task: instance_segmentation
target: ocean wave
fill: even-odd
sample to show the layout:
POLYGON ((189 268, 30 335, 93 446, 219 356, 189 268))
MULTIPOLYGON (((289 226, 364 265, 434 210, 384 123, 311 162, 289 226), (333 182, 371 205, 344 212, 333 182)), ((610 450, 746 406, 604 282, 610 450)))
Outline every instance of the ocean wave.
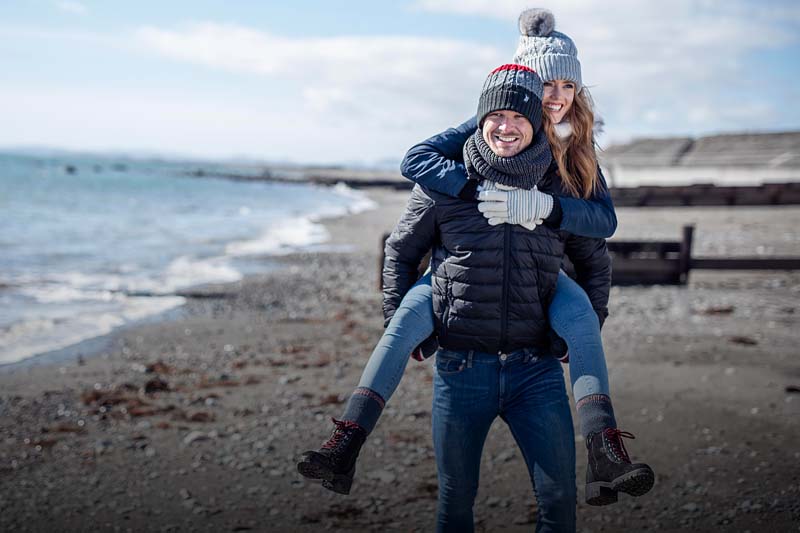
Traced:
POLYGON ((179 289, 211 283, 220 283, 235 282, 242 279, 242 274, 230 265, 227 258, 223 257, 208 258, 199 260, 186 256, 182 256, 172 261, 168 266, 164 274, 164 278, 160 288, 162 292, 170 292, 179 289))
POLYGON ((113 300, 116 295, 112 291, 104 290, 88 290, 66 285, 41 285, 20 288, 19 294, 32 298, 38 302, 43 303, 64 303, 84 301, 100 301, 105 302, 113 300))
POLYGON ((66 347, 94 337, 105 335, 123 324, 167 311, 183 304, 186 299, 179 297, 158 297, 154 298, 120 298, 113 309, 105 309, 99 312, 91 307, 84 307, 77 303, 65 309, 57 316, 23 319, 0 328, 0 364, 12 363, 39 354, 66 347))
POLYGON ((356 190, 340 182, 333 187, 333 190, 339 194, 352 200, 352 202, 348 208, 348 214, 356 214, 373 209, 377 209, 378 205, 375 201, 371 200, 365 193, 356 190))
POLYGON ((285 220, 271 226, 257 239, 234 242, 227 245, 225 250, 226 254, 236 257, 263 255, 280 255, 290 253, 304 247, 323 243, 329 240, 330 236, 326 228, 320 224, 314 222, 307 217, 298 217, 285 220))
MULTIPOLYGON (((7 271, 0 275, 0 299, 8 312, 0 316, 0 363, 9 363, 107 334, 119 326, 159 313, 183 304, 185 299, 174 296, 176 291, 195 286, 239 281, 243 275, 236 264, 247 271, 248 265, 240 259, 263 255, 281 255, 301 250, 324 252, 339 251, 343 247, 329 245, 330 235, 321 220, 362 212, 378 206, 363 193, 339 183, 331 188, 306 185, 296 191, 277 188, 269 198, 254 196, 252 200, 263 204, 246 205, 250 196, 243 196, 236 212, 239 217, 258 217, 266 227, 258 236, 258 224, 251 223, 247 232, 257 237, 231 241, 235 232, 218 231, 193 219, 186 220, 181 203, 173 199, 171 212, 167 212, 161 222, 166 231, 124 231, 115 225, 126 216, 136 217, 129 213, 109 213, 112 235, 117 235, 114 241, 92 241, 92 234, 78 235, 88 239, 81 253, 86 253, 86 261, 65 260, 29 268, 7 271), (200 225, 193 229, 192 239, 185 243, 176 238, 176 246, 169 249, 170 228, 186 229, 189 223, 200 225), (117 255, 115 243, 124 243, 117 255)), ((213 221, 236 224, 226 216, 228 204, 217 205, 217 189, 205 191, 213 221)), ((42 250, 48 250, 45 237, 53 232, 41 229, 42 250)), ((224 190, 235 198, 241 188, 224 190)), ((163 182, 174 186, 176 182, 163 182)))
POLYGON ((343 183, 340 183, 331 188, 337 194, 350 200, 346 205, 325 207, 313 213, 300 217, 289 217, 270 226, 262 235, 255 239, 235 242, 228 244, 225 250, 226 254, 236 257, 266 255, 283 255, 302 250, 327 251, 322 245, 330 239, 330 234, 320 222, 326 219, 355 214, 377 208, 377 204, 361 191, 354 190, 343 183))

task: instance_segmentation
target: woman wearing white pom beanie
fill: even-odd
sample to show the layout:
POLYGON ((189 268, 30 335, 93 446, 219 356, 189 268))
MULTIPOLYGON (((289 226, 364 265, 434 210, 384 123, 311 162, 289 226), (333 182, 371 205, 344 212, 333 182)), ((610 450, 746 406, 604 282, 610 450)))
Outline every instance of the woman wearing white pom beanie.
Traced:
MULTIPOLYGON (((404 176, 432 190, 471 201, 481 200, 477 205, 491 224, 518 224, 535 232, 538 224, 577 235, 601 239, 611 236, 616 228, 616 217, 609 193, 595 158, 592 128, 594 118, 590 97, 582 82, 576 46, 568 36, 556 31, 552 14, 544 10, 526 10, 520 17, 521 38, 514 62, 537 70, 544 82, 544 126, 561 179, 572 197, 554 197, 533 189, 504 190, 477 175, 467 175, 461 148, 478 126, 474 118, 410 148, 401 166, 404 176)), ((603 505, 617 501, 617 491, 639 496, 651 488, 655 476, 646 464, 631 464, 620 438, 629 435, 617 429, 611 402, 600 331, 607 309, 594 309, 582 287, 562 272, 549 308, 550 323, 569 348, 569 365, 581 427, 589 452, 586 498, 591 505, 603 505)), ((406 366, 409 353, 420 359, 435 341, 431 303, 430 275, 426 275, 409 291, 370 358, 362 378, 329 439, 318 452, 307 452, 297 467, 305 476, 323 479, 324 487, 348 494, 359 450, 376 424, 384 406, 396 388, 406 366), (346 489, 338 490, 334 479, 342 482, 346 489)), ((554 344, 563 341, 554 334, 554 344)))

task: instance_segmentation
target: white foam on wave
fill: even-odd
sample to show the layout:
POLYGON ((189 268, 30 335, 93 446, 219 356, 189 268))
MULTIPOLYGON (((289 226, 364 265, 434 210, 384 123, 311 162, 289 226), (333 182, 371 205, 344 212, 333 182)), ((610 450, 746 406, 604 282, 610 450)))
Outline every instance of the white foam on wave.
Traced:
POLYGON ((160 275, 132 272, 127 275, 70 271, 51 275, 46 279, 17 279, 12 292, 36 303, 25 309, 13 323, 0 326, 0 364, 17 362, 35 355, 67 347, 85 340, 108 334, 119 326, 183 305, 186 299, 170 295, 179 289, 208 283, 238 281, 243 275, 229 265, 229 258, 221 257, 198 260, 183 255, 172 261, 160 275), (157 296, 128 296, 137 292, 151 293, 157 296))
POLYGON ((51 304, 76 302, 85 301, 100 301, 105 302, 110 301, 115 297, 114 293, 108 290, 97 290, 81 289, 73 286, 65 285, 50 285, 29 286, 20 288, 18 293, 32 298, 41 303, 47 303, 51 304))
POLYGON ((373 209, 377 208, 378 204, 367 196, 365 193, 353 189, 342 182, 336 184, 333 188, 334 191, 342 196, 349 198, 352 202, 348 207, 348 213, 352 214, 356 214, 373 209))
POLYGON ((70 271, 54 274, 45 280, 28 281, 32 285, 19 289, 21 293, 34 297, 42 303, 52 303, 87 300, 111 300, 116 293, 136 293, 169 294, 179 289, 210 283, 222 283, 239 281, 242 277, 241 273, 229 264, 230 259, 224 256, 199 259, 188 256, 180 256, 170 262, 161 274, 138 272, 131 269, 124 275, 108 273, 88 273, 70 271))
POLYGON ((71 288, 79 293, 83 294, 85 298, 94 291, 105 291, 114 292, 124 290, 128 277, 116 274, 108 273, 88 273, 77 271, 65 271, 51 274, 44 280, 35 280, 30 281, 31 287, 24 290, 33 291, 37 290, 37 282, 41 284, 40 286, 51 291, 54 284, 66 289, 71 288))
POLYGON ((302 250, 326 251, 321 245, 330 239, 330 234, 320 222, 326 219, 358 213, 377 208, 378 204, 363 193, 355 190, 342 183, 338 183, 332 189, 336 194, 350 200, 346 205, 334 206, 327 206, 313 213, 303 217, 288 217, 273 224, 260 236, 255 239, 230 243, 225 250, 226 254, 233 256, 283 255, 302 250))
POLYGON ((291 218, 275 223, 256 239, 231 243, 226 246, 225 252, 231 256, 280 255, 290 253, 304 247, 323 243, 329 239, 330 235, 324 226, 304 217, 291 218))
POLYGON ((167 268, 164 275, 164 285, 169 291, 203 284, 236 282, 242 279, 242 274, 230 265, 226 257, 214 257, 200 260, 183 256, 172 261, 167 268))
POLYGON ((108 334, 114 329, 130 321, 137 320, 183 305, 185 299, 180 297, 130 298, 117 295, 118 300, 113 307, 102 312, 74 306, 55 316, 23 319, 0 329, 0 364, 17 362, 32 356, 63 348, 88 339, 108 334))

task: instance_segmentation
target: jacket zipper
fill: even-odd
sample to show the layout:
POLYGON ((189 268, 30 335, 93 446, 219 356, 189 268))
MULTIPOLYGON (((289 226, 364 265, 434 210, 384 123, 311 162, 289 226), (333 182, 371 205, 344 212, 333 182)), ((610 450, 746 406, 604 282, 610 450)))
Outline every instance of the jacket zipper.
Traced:
POLYGON ((506 352, 506 337, 507 323, 509 282, 510 268, 510 255, 511 229, 509 224, 504 224, 504 248, 503 259, 503 281, 501 307, 501 321, 500 344, 500 353, 506 352))

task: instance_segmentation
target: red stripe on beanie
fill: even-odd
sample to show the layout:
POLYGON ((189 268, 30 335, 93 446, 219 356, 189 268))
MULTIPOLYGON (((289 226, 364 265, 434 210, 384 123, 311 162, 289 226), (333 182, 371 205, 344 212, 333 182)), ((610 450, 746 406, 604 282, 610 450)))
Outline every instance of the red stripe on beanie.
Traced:
POLYGON ((515 64, 505 64, 496 68, 490 72, 490 75, 500 71, 509 70, 528 71, 533 73, 538 74, 535 70, 529 67, 523 65, 515 64))

